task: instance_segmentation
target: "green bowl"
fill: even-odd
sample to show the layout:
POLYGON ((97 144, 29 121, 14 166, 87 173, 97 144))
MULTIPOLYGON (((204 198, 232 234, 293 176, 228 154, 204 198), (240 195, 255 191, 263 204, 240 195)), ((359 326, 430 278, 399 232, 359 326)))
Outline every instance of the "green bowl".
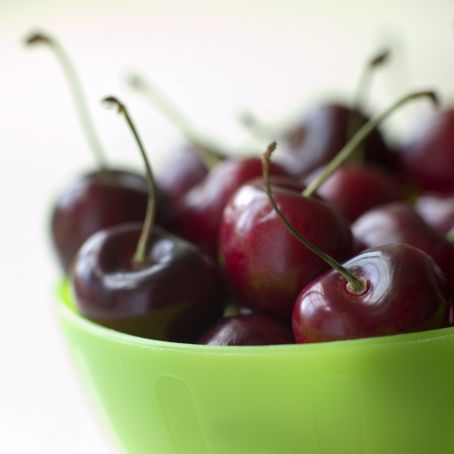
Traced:
POLYGON ((64 286, 60 292, 58 315, 71 355, 82 380, 113 431, 124 452, 131 454, 311 454, 454 454, 454 328, 360 340, 304 345, 249 347, 213 347, 148 340, 120 333, 97 325, 78 315, 74 309, 68 287, 64 286))

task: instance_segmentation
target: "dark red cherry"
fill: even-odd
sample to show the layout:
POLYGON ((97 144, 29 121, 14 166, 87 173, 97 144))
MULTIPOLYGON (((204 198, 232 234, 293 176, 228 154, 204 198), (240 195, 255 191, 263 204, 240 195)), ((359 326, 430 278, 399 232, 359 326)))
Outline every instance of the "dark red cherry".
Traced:
MULTIPOLYGON (((242 186, 231 199, 224 211, 220 233, 220 258, 229 285, 235 297, 243 304, 255 310, 285 319, 289 319, 295 299, 303 286, 328 268, 327 264, 295 239, 287 230, 275 213, 261 182, 251 182, 242 186)), ((301 191, 273 185, 273 191, 278 204, 297 229, 304 233, 311 241, 331 255, 341 260, 349 258, 352 251, 352 239, 348 223, 328 203, 315 199, 303 197, 301 191)))
POLYGON ((437 193, 423 193, 417 200, 415 204, 415 209, 420 216, 433 228, 440 232, 442 235, 446 235, 454 226, 454 193, 441 194, 437 193))
POLYGON ((156 173, 156 180, 166 199, 169 204, 174 205, 180 199, 194 186, 204 179, 209 172, 208 168, 200 157, 198 152, 192 145, 188 144, 179 148, 172 153, 166 161, 164 166, 156 173))
POLYGON ((86 242, 78 254, 72 274, 73 290, 78 309, 82 315, 97 323, 119 331, 143 337, 171 341, 192 342, 222 315, 225 302, 224 286, 221 275, 216 265, 208 256, 204 255, 194 246, 160 229, 155 228, 146 253, 146 260, 140 267, 132 261, 141 230, 141 224, 129 224, 111 228, 97 233, 86 242))
POLYGON ((292 317, 293 332, 297 343, 333 341, 386 335, 433 329, 448 326, 449 307, 445 281, 443 275, 430 257, 417 248, 401 244, 396 244, 368 250, 346 262, 343 266, 366 284, 364 291, 358 294, 349 290, 345 279, 335 271, 328 272, 318 277, 301 291, 296 301, 292 317))
MULTIPOLYGON (((332 204, 348 221, 352 222, 358 217, 369 209, 382 204, 403 199, 405 195, 404 187, 400 180, 388 171, 381 167, 366 164, 361 166, 349 164, 345 164, 334 172, 317 190, 317 194, 332 204)), ((318 169, 305 179, 308 185, 312 181, 322 172, 318 169)))
POLYGON ((249 314, 247 315, 238 315, 223 319, 217 323, 206 332, 199 338, 198 343, 209 345, 244 345, 260 345, 291 344, 295 342, 290 328, 282 322, 262 314, 249 314))
POLYGON ((115 108, 123 115, 137 142, 147 172, 148 199, 143 227, 139 224, 126 224, 101 231, 90 237, 80 250, 75 261, 72 276, 74 295, 81 314, 94 321, 108 327, 131 334, 156 339, 185 342, 192 342, 223 313, 225 299, 223 280, 215 263, 194 246, 154 226, 156 203, 153 173, 140 138, 125 106, 115 97, 104 98, 104 103, 115 108))
MULTIPOLYGON (((171 230, 180 236, 197 245, 213 256, 217 256, 219 229, 224 209, 230 198, 242 184, 261 175, 261 161, 257 158, 238 158, 223 161, 213 168, 203 181, 192 188, 180 201, 174 209, 173 216, 169 224, 171 230)), ((274 175, 288 175, 279 165, 273 165, 270 172, 274 175)))
POLYGON ((63 269, 67 272, 77 252, 86 239, 97 231, 116 225, 129 222, 143 222, 147 203, 147 184, 145 178, 137 174, 119 170, 102 170, 87 174, 76 180, 60 194, 53 208, 51 219, 52 238, 55 250, 63 269))
POLYGON ((143 221, 147 202, 147 182, 142 176, 126 170, 110 169, 106 162, 105 155, 92 122, 90 113, 83 93, 83 89, 70 59, 59 42, 51 36, 41 33, 31 33, 26 40, 27 46, 43 45, 47 47, 54 53, 62 67, 75 102, 79 116, 80 122, 91 150, 98 163, 98 170, 85 174, 71 184, 59 195, 53 208, 51 222, 52 241, 60 263, 64 271, 68 272, 71 263, 80 247, 89 236, 98 230, 126 222, 143 221))
POLYGON ((355 240, 365 248, 376 247, 393 243, 404 243, 419 248, 433 258, 445 275, 450 285, 454 286, 454 246, 442 235, 430 227, 415 211, 409 204, 402 202, 394 202, 373 209, 365 213, 352 224, 352 229, 355 240))
POLYGON ((180 109, 150 81, 137 74, 133 74, 128 77, 127 83, 143 97, 147 99, 152 105, 174 125, 185 139, 187 143, 179 148, 168 157, 163 166, 156 174, 156 179, 169 205, 167 211, 171 213, 173 205, 188 191, 195 185, 204 179, 212 167, 222 160, 226 158, 226 153, 207 143, 195 129, 192 123, 180 109))
POLYGON ((450 192, 454 192, 454 108, 436 113, 426 120, 413 132, 409 141, 401 150, 397 157, 401 171, 411 180, 427 191, 450 192))
MULTIPOLYGON (((280 161, 289 172, 300 177, 305 177, 311 172, 329 162, 349 140, 353 133, 369 120, 366 116, 346 106, 338 104, 322 104, 312 109, 304 119, 302 123, 284 138, 284 147, 288 149, 288 153, 283 153, 280 161), (353 123, 357 129, 350 130, 353 123)), ((365 161, 387 166, 390 161, 390 153, 379 131, 375 129, 365 141, 362 148, 365 161)))

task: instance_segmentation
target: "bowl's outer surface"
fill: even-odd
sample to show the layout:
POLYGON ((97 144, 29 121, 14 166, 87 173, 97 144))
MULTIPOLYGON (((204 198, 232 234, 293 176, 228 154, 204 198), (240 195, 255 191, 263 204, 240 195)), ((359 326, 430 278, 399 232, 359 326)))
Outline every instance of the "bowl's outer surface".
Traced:
POLYGON ((73 309, 68 287, 61 290, 58 316, 73 359, 82 379, 110 425, 124 451, 129 454, 405 454, 454 454, 454 327, 428 332, 362 340, 306 345, 259 347, 212 347, 161 342, 137 338, 100 327, 80 317, 73 309))

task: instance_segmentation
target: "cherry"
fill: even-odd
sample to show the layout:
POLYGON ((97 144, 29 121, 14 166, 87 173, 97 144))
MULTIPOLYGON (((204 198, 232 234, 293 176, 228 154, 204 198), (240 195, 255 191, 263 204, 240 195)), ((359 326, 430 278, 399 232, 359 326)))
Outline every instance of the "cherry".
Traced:
MULTIPOLYGON (((255 181, 243 185, 234 195, 224 210, 220 232, 219 248, 220 258, 226 278, 233 293, 238 301, 254 310, 289 320, 295 299, 302 286, 329 267, 324 261, 293 238, 282 224, 269 201, 263 185, 255 181)), ((278 185, 273 187, 278 203, 298 229, 304 232, 310 240, 340 260, 348 259, 352 251, 352 241, 350 229, 346 221, 326 202, 312 198, 301 197, 301 188, 295 189, 278 185)), ((269 146, 268 154, 272 153, 277 144, 273 143, 269 146)), ((267 163, 265 174, 268 178, 269 167, 267 163)))
POLYGON ((149 191, 148 204, 143 228, 138 224, 127 224, 100 231, 89 238, 78 253, 72 274, 73 290, 79 311, 84 316, 105 326, 127 333, 149 338, 182 342, 192 342, 217 319, 222 315, 225 298, 222 278, 216 264, 194 246, 158 228, 153 228, 155 211, 154 184, 152 172, 140 139, 125 106, 115 98, 109 97, 104 100, 108 105, 116 107, 125 118, 138 144, 147 172, 149 191))
POLYGON ((365 289, 358 293, 350 291, 344 278, 337 271, 330 271, 318 277, 301 291, 296 300, 292 317, 293 332, 297 343, 331 341, 388 335, 433 329, 448 326, 449 307, 444 276, 430 257, 417 248, 402 244, 394 244, 368 250, 346 262, 343 266, 365 282, 365 289))
POLYGON ((323 183, 343 164, 354 156, 358 149, 380 124, 403 105, 418 98, 428 98, 434 104, 438 105, 438 99, 433 91, 417 91, 404 96, 394 103, 379 115, 374 118, 365 124, 359 129, 355 133, 350 140, 334 157, 323 169, 320 173, 308 186, 304 192, 304 196, 312 196, 323 183))
MULTIPOLYGON (((229 200, 238 188, 248 181, 261 175, 261 160, 250 156, 249 158, 232 158, 221 162, 213 168, 203 181, 196 185, 176 204, 171 218, 168 223, 169 229, 185 239, 194 243, 213 256, 217 256, 219 230, 224 209, 229 200)), ((273 165, 270 171, 273 175, 288 175, 279 165, 273 165)))
POLYGON ((422 91, 413 93, 403 97, 392 105, 381 114, 368 122, 357 131, 349 141, 326 166, 313 173, 306 179, 308 186, 302 194, 309 197, 316 192, 334 205, 351 222, 368 209, 380 204, 404 198, 405 192, 399 179, 384 169, 367 164, 361 166, 344 163, 353 156, 371 133, 392 113, 406 103, 422 97, 428 97, 436 103, 435 93, 422 91))
MULTIPOLYGON (((385 50, 372 57, 368 62, 361 76, 355 100, 355 104, 352 108, 341 104, 332 103, 317 105, 308 112, 300 125, 290 131, 283 138, 288 153, 282 155, 284 165, 291 173, 304 178, 311 172, 330 161, 348 141, 354 132, 370 120, 363 113, 364 100, 370 80, 372 72, 388 60, 389 51, 385 50)), ((362 155, 363 160, 389 167, 391 161, 391 155, 380 132, 375 129, 363 144, 362 155)))
POLYGON ((209 345, 260 345, 289 344, 294 343, 294 341, 291 329, 281 322, 262 314, 248 314, 246 315, 238 315, 223 319, 217 323, 206 332, 199 338, 198 343, 209 345))
POLYGON ((352 230, 356 241, 364 248, 376 247, 393 243, 405 243, 420 249, 431 256, 446 276, 450 285, 454 287, 454 248, 445 237, 430 227, 416 212, 409 204, 402 202, 395 202, 372 209, 365 213, 352 224, 352 230))
POLYGON ((140 176, 132 173, 119 170, 110 170, 108 171, 95 171, 82 176, 68 185, 55 202, 51 217, 51 227, 53 243, 63 270, 68 272, 73 260, 82 244, 94 233, 105 228, 129 222, 143 221, 145 214, 147 199, 147 190, 146 181, 140 176))
MULTIPOLYGON (((369 164, 365 164, 361 166, 352 164, 345 164, 334 172, 317 190, 317 194, 332 204, 349 222, 353 222, 358 217, 369 209, 376 206, 390 202, 403 199, 405 195, 404 187, 400 180, 391 173, 383 168, 369 164)), ((322 170, 321 168, 307 177, 305 181, 309 184, 321 174, 322 170)))
POLYGON ((58 41, 47 35, 40 33, 33 33, 27 37, 26 42, 28 46, 45 45, 55 53, 66 75, 77 109, 82 126, 91 149, 98 162, 99 170, 89 172, 73 182, 60 194, 54 204, 51 216, 51 228, 53 245, 63 271, 68 272, 73 259, 83 242, 92 234, 101 229, 126 222, 142 221, 145 213, 147 200, 147 184, 145 179, 136 173, 124 170, 109 168, 90 116, 81 85, 70 59, 58 41))
POLYGON ((433 115, 414 132, 408 142, 401 150, 397 157, 399 166, 401 170, 408 178, 416 183, 425 190, 441 192, 445 193, 454 191, 454 108, 450 108, 433 115))
POLYGON ((149 81, 134 73, 127 78, 129 86, 145 97, 166 117, 174 124, 186 139, 187 143, 173 153, 167 160, 164 166, 156 176, 158 184, 170 204, 174 204, 178 200, 190 189, 205 178, 211 168, 227 157, 225 153, 209 144, 197 132, 188 118, 165 96, 149 81))
POLYGON ((432 227, 437 230, 442 234, 446 235, 454 225, 454 193, 443 194, 435 193, 423 193, 417 200, 415 203, 415 209, 420 216, 432 227))
MULTIPOLYGON (((361 126, 367 122, 368 118, 344 105, 336 104, 324 104, 315 107, 308 113, 300 126, 284 137, 288 151, 280 160, 286 169, 293 174, 304 178, 311 172, 330 161, 349 139, 349 125, 353 123, 361 126)), ((382 137, 378 131, 374 131, 365 143, 363 150, 365 160, 386 166, 389 162, 389 153, 382 137)))
POLYGON ((351 259, 342 265, 329 255, 315 246, 285 215, 274 195, 266 173, 266 166, 273 149, 268 149, 264 156, 264 172, 265 186, 269 200, 276 214, 286 229, 304 245, 331 266, 332 270, 317 277, 303 288, 296 299, 292 315, 292 327, 297 343, 330 341, 384 335, 443 327, 448 325, 449 311, 447 286, 444 276, 430 257, 419 249, 403 244, 396 244, 368 250, 351 259))

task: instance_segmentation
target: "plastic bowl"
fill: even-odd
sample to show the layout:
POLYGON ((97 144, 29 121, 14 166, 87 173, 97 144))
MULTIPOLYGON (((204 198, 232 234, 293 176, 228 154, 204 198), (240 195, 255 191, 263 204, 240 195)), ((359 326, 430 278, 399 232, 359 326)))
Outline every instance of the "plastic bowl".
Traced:
POLYGON ((454 328, 360 340, 304 345, 253 347, 213 347, 148 340, 120 333, 97 325, 79 316, 74 309, 67 285, 60 290, 58 316, 76 368, 115 434, 124 452, 131 454, 358 454, 452 454, 454 450, 454 328))

